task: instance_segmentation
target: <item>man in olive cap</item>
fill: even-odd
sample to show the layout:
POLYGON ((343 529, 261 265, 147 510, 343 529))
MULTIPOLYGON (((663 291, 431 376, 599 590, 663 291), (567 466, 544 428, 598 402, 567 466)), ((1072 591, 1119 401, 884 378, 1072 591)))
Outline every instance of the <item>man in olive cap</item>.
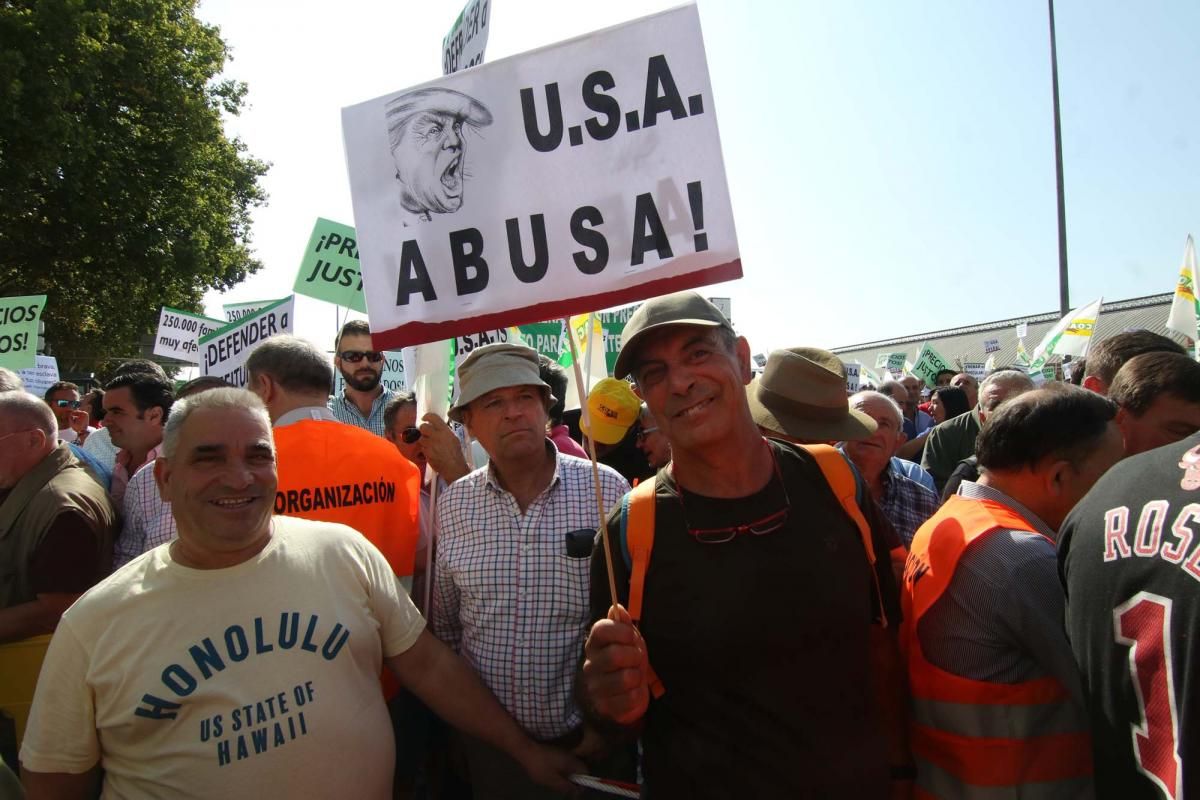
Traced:
POLYGON ((465 155, 464 125, 477 128, 492 124, 492 114, 486 107, 467 95, 448 89, 432 87, 405 93, 388 102, 386 110, 390 148, 401 188, 400 200, 404 209, 424 221, 430 220, 432 213, 455 213, 463 203, 465 155))
MULTIPOLYGON (((654 796, 704 798, 753 797, 884 797, 889 789, 888 722, 895 732, 903 728, 881 711, 876 697, 888 694, 871 666, 882 602, 888 621, 898 617, 897 594, 882 541, 872 543, 879 556, 872 570, 859 528, 835 497, 813 455, 792 444, 763 437, 752 415, 745 388, 751 378, 749 346, 716 307, 692 291, 651 299, 633 313, 624 331, 614 375, 630 376, 671 446, 672 465, 630 493, 629 505, 653 508, 653 551, 641 587, 640 628, 630 623, 631 561, 625 555, 630 518, 624 502, 607 521, 619 604, 611 607, 605 551, 597 548, 592 569, 592 628, 586 644, 581 687, 587 709, 599 722, 641 732, 644 782, 654 796)), ((899 686, 891 686, 892 704, 903 698, 899 686)), ((897 745, 892 766, 906 767, 897 745)))
MULTIPOLYGON (((460 395, 447 416, 463 424, 489 454, 490 463, 451 484, 438 500, 438 535, 432 622, 434 633, 468 660, 500 701, 531 737, 590 756, 595 737, 584 739, 583 718, 573 698, 573 683, 589 621, 589 567, 599 515, 590 462, 560 453, 546 435, 547 411, 554 401, 548 386, 540 379, 537 352, 522 345, 499 343, 476 348, 458 367, 460 395)), ((540 798, 552 795, 530 781, 513 759, 481 741, 467 738, 467 756, 476 798, 540 798)), ((614 507, 629 486, 615 471, 600 465, 600 485, 605 509, 614 507)))

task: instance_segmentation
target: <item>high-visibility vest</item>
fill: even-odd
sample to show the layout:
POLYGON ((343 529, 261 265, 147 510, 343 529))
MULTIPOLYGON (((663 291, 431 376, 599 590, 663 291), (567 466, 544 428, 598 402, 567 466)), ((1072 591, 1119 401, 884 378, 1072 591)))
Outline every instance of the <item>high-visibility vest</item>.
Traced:
POLYGON ((1079 781, 1092 775, 1090 735, 1082 714, 1072 707, 1068 691, 1056 678, 1048 677, 1016 683, 998 683, 968 679, 940 669, 925 659, 917 632, 920 621, 948 588, 959 560, 970 543, 1003 529, 1038 533, 1029 521, 1000 503, 953 496, 918 531, 911 544, 903 582, 903 621, 901 641, 908 665, 911 700, 910 742, 917 768, 916 798, 1057 798, 1078 795, 1079 781))
POLYGON ((355 426, 329 420, 303 420, 273 430, 277 454, 278 485, 274 513, 344 524, 359 531, 381 551, 398 577, 412 576, 419 529, 420 477, 416 466, 402 456, 392 443, 355 426))
MULTIPOLYGON (((627 611, 636 625, 640 621, 645 588, 645 580, 653 548, 654 532, 656 475, 634 487, 622 500, 622 544, 626 547, 630 566, 630 579, 627 611)), ((870 528, 859 506, 858 481, 849 463, 840 451, 828 445, 806 445, 801 447, 813 457, 839 503, 858 528, 875 583, 882 627, 888 626, 875 567, 876 557, 870 528)), ((647 664, 649 687, 654 698, 662 697, 666 689, 651 667, 647 664)))

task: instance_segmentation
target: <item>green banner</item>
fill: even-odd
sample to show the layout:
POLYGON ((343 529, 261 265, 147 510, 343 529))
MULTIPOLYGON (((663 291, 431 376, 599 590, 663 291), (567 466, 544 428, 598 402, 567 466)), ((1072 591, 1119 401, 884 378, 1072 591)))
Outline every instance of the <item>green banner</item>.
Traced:
POLYGON ((355 228, 319 217, 315 224, 302 260, 294 286, 294 292, 366 313, 367 309, 364 296, 355 228))
POLYGON ((924 381, 927 386, 931 388, 935 386, 936 375, 943 370, 950 369, 949 362, 928 344, 926 342, 919 353, 917 360, 911 370, 912 374, 924 381))
POLYGON ((38 334, 38 324, 46 302, 47 295, 0 297, 0 365, 15 370, 31 368, 36 366, 36 358, 38 334))

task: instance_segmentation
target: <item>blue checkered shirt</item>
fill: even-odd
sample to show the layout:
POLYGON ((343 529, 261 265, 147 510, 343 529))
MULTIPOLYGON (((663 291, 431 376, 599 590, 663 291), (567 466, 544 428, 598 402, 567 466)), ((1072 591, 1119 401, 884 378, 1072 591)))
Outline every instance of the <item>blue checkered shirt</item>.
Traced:
MULTIPOLYGON (((480 468, 450 485, 438 499, 436 561, 432 629, 437 636, 464 656, 506 709, 531 736, 543 740, 559 737, 577 728, 583 720, 573 698, 574 681, 589 623, 590 553, 567 555, 568 534, 592 536, 600 525, 590 462, 561 454, 550 445, 558 464, 549 486, 521 513, 515 498, 500 486, 491 466, 480 468)), ((630 486, 615 470, 600 465, 601 493, 606 511, 614 507, 630 486)))
POLYGON ((327 405, 338 421, 359 427, 381 437, 385 436, 384 411, 389 401, 396 393, 384 386, 380 395, 374 399, 368 416, 364 417, 356 405, 346 395, 344 390, 338 394, 330 396, 327 405))
POLYGON ((922 524, 938 510, 940 503, 937 495, 924 486, 902 474, 893 463, 889 462, 887 469, 883 472, 882 481, 884 488, 883 496, 877 499, 879 506, 907 547, 922 524))
POLYGON ((153 548, 177 538, 177 530, 170 503, 161 498, 154 476, 154 462, 150 462, 137 471, 128 483, 123 500, 123 527, 114 546, 114 570, 153 548))

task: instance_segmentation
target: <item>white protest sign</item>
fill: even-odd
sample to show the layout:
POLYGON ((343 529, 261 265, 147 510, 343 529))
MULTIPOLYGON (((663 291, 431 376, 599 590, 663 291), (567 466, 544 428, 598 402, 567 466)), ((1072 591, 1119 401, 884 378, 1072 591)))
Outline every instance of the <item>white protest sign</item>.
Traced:
POLYGON ((709 300, 726 318, 728 320, 732 321, 731 304, 731 298, 725 297, 710 297, 709 300))
POLYGON ((469 0, 444 39, 442 46, 442 58, 443 74, 447 75, 482 63, 488 37, 490 18, 490 0, 469 0))
POLYGON ((153 351, 155 355, 168 357, 196 364, 200 362, 197 343, 199 338, 224 327, 227 323, 190 312, 164 306, 160 312, 160 318, 153 351))
POLYGON ((967 362, 963 364, 963 371, 970 375, 978 381, 982 381, 986 377, 988 370, 985 363, 977 362, 967 362))
POLYGON ((1016 335, 1018 339, 1023 339, 1027 337, 1028 331, 1028 323, 1021 323, 1016 326, 1016 335))
POLYGON ((249 379, 243 366, 249 355, 261 342, 274 335, 292 333, 294 322, 294 296, 289 296, 235 321, 199 339, 200 353, 200 370, 202 375, 215 375, 222 378, 235 387, 245 387, 249 379))
POLYGON ((369 318, 376 346, 392 348, 611 307, 669 292, 739 278, 742 271, 697 10, 692 4, 519 56, 481 65, 408 90, 343 109, 343 129, 369 318))
POLYGON ((42 399, 49 387, 60 380, 60 374, 56 358, 52 356, 36 355, 35 366, 16 371, 23 381, 26 391, 42 399))
POLYGON ((949 362, 926 343, 918 354, 917 360, 909 372, 924 381, 927 386, 932 388, 935 384, 935 378, 938 373, 944 370, 951 369, 949 362))
POLYGON ((983 341, 985 355, 1001 351, 1000 339, 996 338, 992 338, 983 341))
POLYGON ((860 383, 860 368, 858 364, 854 363, 844 363, 846 374, 846 381, 847 391, 853 393, 859 391, 860 383))
MULTIPOLYGON (((405 391, 407 387, 403 359, 401 351, 383 351, 384 358, 382 374, 380 383, 391 391, 405 391)), ((340 395, 345 387, 345 381, 340 370, 334 368, 334 395, 340 395)), ((347 365, 351 367, 356 365, 347 365)))
POLYGON ((227 320, 231 322, 239 320, 264 308, 280 301, 276 300, 264 300, 240 303, 224 304, 222 308, 227 320))

